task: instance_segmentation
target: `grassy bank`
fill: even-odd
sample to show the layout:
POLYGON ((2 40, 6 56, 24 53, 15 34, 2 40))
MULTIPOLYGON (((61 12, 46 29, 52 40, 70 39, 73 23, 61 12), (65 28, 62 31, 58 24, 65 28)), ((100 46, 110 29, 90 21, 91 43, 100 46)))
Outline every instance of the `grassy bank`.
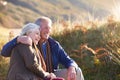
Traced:
MULTIPOLYGON (((120 59, 120 53, 118 52, 117 51, 114 55, 113 49, 115 51, 120 49, 120 41, 119 43, 120 37, 120 22, 111 22, 113 23, 108 22, 101 25, 93 25, 92 23, 91 28, 88 28, 86 27, 91 25, 74 25, 73 25, 69 23, 68 25, 66 22, 66 25, 61 23, 59 24, 57 23, 52 26, 54 26, 53 29, 52 37, 59 41, 60 43, 64 48, 67 53, 76 61, 83 71, 85 79, 86 80, 120 80, 120 67, 119 63, 120 59), (106 45, 111 43, 111 41, 113 45, 115 41, 119 41, 118 42, 114 44, 118 44, 116 48, 109 49, 106 45), (112 57, 109 53, 113 54, 112 57), (112 61, 114 60, 118 59, 117 60, 119 61, 112 61), (114 59, 113 56, 116 56, 114 59), (60 29, 57 29, 58 28, 60 29)), ((8 59, 1 57, 0 58, 0 80, 6 76, 8 68, 9 59, 8 59)), ((2 47, 7 41, 8 36, 4 36, 2 31, 0 35, 3 35, 4 37, 3 40, 0 41, 0 50, 2 47)), ((5 32, 7 31, 3 31, 5 32)), ((1 37, 0 39, 2 39, 1 37)), ((7 33, 4 33, 5 34, 7 33)))

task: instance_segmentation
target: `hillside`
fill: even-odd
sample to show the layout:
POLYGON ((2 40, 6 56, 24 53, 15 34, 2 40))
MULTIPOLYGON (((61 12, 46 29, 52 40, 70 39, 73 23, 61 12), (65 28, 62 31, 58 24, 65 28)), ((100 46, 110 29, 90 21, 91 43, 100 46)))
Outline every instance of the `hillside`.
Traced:
POLYGON ((112 8, 116 5, 113 3, 120 1, 118 0, 99 0, 101 1, 95 0, 5 0, 9 3, 8 4, 0 9, 0 25, 5 26, 3 27, 14 28, 12 27, 16 28, 20 27, 24 24, 33 21, 40 16, 46 16, 50 17, 53 21, 56 21, 58 19, 62 19, 66 20, 71 19, 72 21, 76 20, 80 20, 83 19, 87 20, 91 17, 95 18, 99 18, 100 19, 111 14, 112 8))

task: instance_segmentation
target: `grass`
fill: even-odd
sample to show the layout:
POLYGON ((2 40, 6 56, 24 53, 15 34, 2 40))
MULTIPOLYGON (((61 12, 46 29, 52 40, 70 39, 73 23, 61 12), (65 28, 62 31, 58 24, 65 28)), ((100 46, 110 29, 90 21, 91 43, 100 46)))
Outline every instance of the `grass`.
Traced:
MULTIPOLYGON (((8 70, 9 58, 5 58, 1 56, 0 57, 0 80, 5 80, 6 75, 8 70)), ((5 28, 2 28, 0 25, 0 31, 1 29, 0 34, 0 52, 1 50, 3 45, 7 42, 8 42, 8 36, 9 30, 5 28)))
MULTIPOLYGON (((106 55, 102 55, 108 52, 105 50, 112 51, 108 49, 110 48, 105 47, 107 46, 105 45, 111 41, 113 41, 120 40, 119 34, 120 28, 120 22, 116 22, 110 23, 108 22, 101 25, 97 25, 97 23, 94 27, 88 28, 85 27, 87 26, 92 26, 93 24, 93 22, 89 22, 89 25, 87 24, 83 24, 85 25, 79 24, 73 25, 70 21, 66 22, 62 21, 64 22, 58 22, 53 25, 53 30, 52 37, 59 41, 62 46, 63 46, 65 50, 77 63, 81 68, 82 69, 84 74, 85 80, 119 80, 120 78, 120 67, 118 62, 114 63, 111 59, 112 56, 106 55), (87 48, 83 45, 87 45, 88 48, 87 48), (111 34, 112 32, 112 36, 111 34), (60 29, 57 29, 58 28, 60 29)), ((1 80, 4 80, 8 70, 9 62, 9 58, 3 58, 1 55, 0 58, 0 76, 1 80)), ((3 30, 0 33, 1 36, 5 36, 2 38, 0 38, 0 49, 8 40, 8 35, 10 30, 6 30, 5 28, 0 28, 0 30, 3 30)), ((112 50, 116 50, 115 51, 119 49, 119 45, 117 49, 112 48, 112 50)), ((116 60, 116 58, 112 58, 115 60, 116 60)), ((113 51, 110 53, 113 54, 113 51)))
MULTIPOLYGON (((113 41, 120 40, 119 34, 120 28, 120 22, 113 21, 112 23, 108 21, 108 22, 101 25, 97 25, 96 27, 92 27, 88 29, 83 26, 85 25, 77 25, 77 28, 76 25, 70 25, 70 26, 74 27, 69 29, 69 25, 65 26, 62 28, 61 29, 62 31, 58 33, 53 33, 53 37, 60 42, 66 51, 78 64, 82 69, 85 77, 85 80, 119 80, 120 78, 120 69, 119 62, 120 60, 118 60, 119 56, 118 57, 118 58, 108 55, 104 55, 110 51, 108 47, 105 46, 111 41, 113 41), (88 47, 95 51, 102 49, 96 54, 98 55, 94 55, 93 52, 87 49, 83 48, 81 50, 81 46, 85 44, 87 44, 88 47), (114 60, 116 60, 117 58, 117 62, 115 64, 114 60), (100 58, 96 58, 96 56, 98 57, 100 58), (109 51, 106 50, 108 49, 109 51), (112 61, 111 59, 112 57, 112 61)), ((113 51, 110 53, 114 55, 113 51)), ((113 48, 112 48, 112 50, 117 50, 113 48)), ((120 47, 120 46, 118 46, 118 50, 120 47)), ((58 23, 57 27, 59 25, 58 23)), ((56 32, 58 31, 53 31, 56 32)), ((87 26, 89 26, 88 24, 87 26)), ((115 43, 114 45, 116 45, 115 43)), ((56 28, 56 25, 55 26, 56 28)))
MULTIPOLYGON (((115 42, 120 40, 120 22, 115 22, 112 16, 107 19, 102 23, 102 21, 98 22, 94 19, 93 21, 83 22, 81 20, 82 20, 87 17, 91 20, 92 20, 92 15, 94 18, 95 13, 96 11, 96 13, 104 9, 111 9, 112 6, 111 7, 107 7, 108 5, 113 5, 114 7, 112 0, 107 0, 103 2, 105 3, 99 3, 99 1, 93 0, 87 0, 89 1, 81 0, 75 0, 78 2, 82 4, 82 3, 85 5, 81 5, 77 4, 73 1, 72 0, 68 1, 61 0, 61 1, 56 0, 54 1, 50 0, 32 1, 23 0, 21 1, 19 0, 18 3, 22 3, 27 5, 28 6, 22 5, 24 6, 20 6, 23 4, 16 5, 12 3, 9 2, 7 6, 5 7, 0 7, 1 12, 0 15, 0 25, 2 25, 5 27, 10 28, 14 27, 17 28, 22 27, 23 24, 34 21, 35 19, 41 15, 47 15, 52 18, 57 23, 54 23, 52 37, 53 37, 60 42, 60 43, 64 48, 67 53, 74 59, 81 68, 83 71, 85 78, 85 80, 120 80, 120 76, 119 55, 119 49, 120 47, 114 43, 115 42), (103 48, 108 50, 112 56, 106 55, 102 55, 106 53, 106 51, 105 50, 101 50, 98 52, 96 51, 103 48), (114 42, 112 43, 115 46, 105 46, 110 42, 114 42), (80 18, 80 21, 79 20, 75 22, 71 22, 75 19, 73 18, 80 18), (68 21, 64 21, 62 17, 67 17, 65 19, 69 20, 68 21), (92 12, 90 14, 88 11, 89 8, 92 12), (88 48, 82 46, 87 44, 88 48), (109 2, 107 1, 111 2, 109 4, 105 4, 109 2), (98 4, 96 5, 92 4, 94 3, 98 4), (87 7, 87 10, 83 9, 87 7), (93 54, 94 52, 98 54, 93 54), (61 17, 57 17, 59 16, 63 16, 61 17), (113 47, 117 46, 117 48, 113 47), (33 6, 32 7, 32 8, 29 7, 33 6), (74 3, 75 5, 72 4, 74 3), (60 19, 62 20, 57 20, 60 19), (70 20, 73 19, 72 21, 70 20)), ((14 37, 12 34, 10 38, 9 36, 9 32, 13 32, 14 34, 14 30, 4 28, 0 26, 0 50, 1 50, 4 44, 14 37)), ((0 80, 5 80, 5 78, 7 74, 9 63, 9 58, 5 58, 1 56, 0 57, 0 80)), ((15 33, 19 32, 19 28, 17 31, 15 28, 15 33)), ((113 12, 120 11, 118 10, 117 10, 113 12)), ((102 17, 102 12, 101 15, 102 17)))

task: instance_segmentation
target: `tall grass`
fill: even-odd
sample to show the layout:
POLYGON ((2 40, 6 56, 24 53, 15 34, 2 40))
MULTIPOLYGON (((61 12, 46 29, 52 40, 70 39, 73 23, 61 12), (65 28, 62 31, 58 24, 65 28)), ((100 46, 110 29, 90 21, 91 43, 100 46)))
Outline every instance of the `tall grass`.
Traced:
MULTIPOLYGON (((5 79, 7 74, 9 63, 9 58, 5 58, 0 55, 0 80, 7 80, 5 79)), ((9 38, 9 30, 5 28, 2 28, 0 25, 0 52, 2 48, 5 43, 8 42, 9 38)))
POLYGON ((111 59, 117 64, 120 66, 120 40, 112 42, 110 42, 106 45, 110 52, 108 53, 111 55, 111 59))
MULTIPOLYGON (((120 69, 119 62, 112 62, 115 60, 120 57, 115 54, 116 55, 114 55, 114 51, 116 51, 116 49, 119 53, 119 45, 115 43, 114 46, 117 46, 117 49, 115 48, 109 48, 105 46, 111 41, 114 42, 117 40, 119 41, 120 39, 120 32, 119 34, 120 28, 120 22, 118 22, 108 19, 110 20, 105 20, 107 21, 103 23, 99 22, 95 22, 89 21, 83 24, 79 23, 77 23, 77 24, 70 21, 60 21, 60 20, 53 24, 53 33, 50 35, 54 38, 59 41, 64 48, 67 53, 74 59, 83 71, 85 79, 86 80, 119 80, 120 78, 120 69), (118 57, 116 58, 115 58, 109 54, 110 51, 114 56, 118 57)), ((9 59, 6 60, 5 58, 1 57, 0 64, 0 68, 1 72, 0 73, 0 78, 2 75, 4 79, 5 77, 8 69, 8 65, 9 59), (7 64, 7 68, 6 66, 7 64)), ((0 45, 1 49, 2 47, 7 41, 2 40, 0 45)), ((1 34, 2 36, 2 33, 1 34)))
MULTIPOLYGON (((105 23, 97 22, 102 24, 97 24, 94 22, 86 22, 86 24, 78 24, 72 25, 72 22, 70 25, 68 24, 64 26, 63 25, 67 23, 65 22, 64 22, 59 26, 58 24, 56 25, 55 26, 56 29, 55 30, 52 36, 61 43, 64 48, 69 55, 75 60, 82 69, 85 77, 85 80, 119 80, 120 78, 120 69, 119 62, 117 59, 117 64, 112 61, 115 60, 115 62, 117 58, 114 57, 109 54, 109 48, 105 46, 111 41, 113 42, 117 40, 120 40, 120 32, 119 34, 120 28, 120 22, 118 21, 113 20, 110 15, 110 18, 106 19, 105 23), (85 47, 81 49, 81 46, 85 45, 86 43, 87 45, 90 49, 86 49, 85 47), (87 28, 87 26, 91 26, 91 28, 87 28), (57 30, 57 28, 61 29, 61 31, 59 30, 57 30), (60 26, 62 25, 63 27, 61 28, 60 26), (56 32, 58 31, 59 33, 56 32), (113 60, 110 59, 112 58, 113 60)), ((115 48, 111 48, 113 52, 114 49, 115 48)), ((120 47, 118 47, 118 51, 119 49, 120 47)), ((114 53, 110 53, 113 54, 114 56, 114 53)))

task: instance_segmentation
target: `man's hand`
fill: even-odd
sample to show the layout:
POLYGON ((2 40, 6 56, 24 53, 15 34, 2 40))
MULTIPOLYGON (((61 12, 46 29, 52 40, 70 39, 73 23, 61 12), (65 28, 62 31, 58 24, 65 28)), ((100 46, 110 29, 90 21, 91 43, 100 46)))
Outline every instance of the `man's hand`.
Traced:
POLYGON ((20 43, 31 45, 32 45, 32 39, 28 36, 20 36, 17 38, 17 42, 20 43))
POLYGON ((76 80, 76 72, 75 67, 72 66, 68 68, 67 74, 68 76, 67 75, 67 80, 76 80))

